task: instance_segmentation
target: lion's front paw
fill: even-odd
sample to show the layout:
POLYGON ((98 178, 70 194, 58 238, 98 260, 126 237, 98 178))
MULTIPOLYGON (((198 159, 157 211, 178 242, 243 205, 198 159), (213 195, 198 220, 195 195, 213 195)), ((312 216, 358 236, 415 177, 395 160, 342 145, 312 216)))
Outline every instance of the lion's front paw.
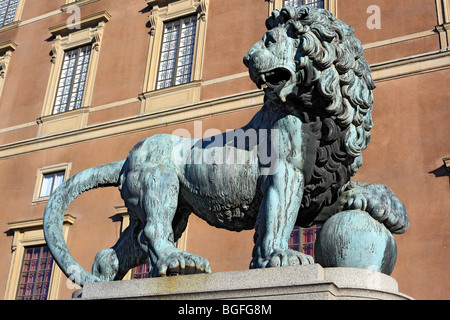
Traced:
POLYGON ((314 260, 312 256, 301 253, 301 252, 289 249, 283 250, 276 250, 271 254, 269 259, 259 258, 261 257, 256 257, 253 259, 250 268, 260 268, 275 267, 290 266, 312 264, 314 264, 314 260))
POLYGON ((382 223, 393 233, 403 233, 409 228, 409 222, 405 207, 389 188, 383 185, 375 184, 357 183, 353 182, 341 196, 341 200, 343 204, 343 209, 346 210, 359 209, 367 212, 376 220, 382 223))
POLYGON ((157 263, 156 269, 152 271, 153 276, 164 276, 181 275, 201 273, 211 273, 211 269, 208 261, 204 258, 194 254, 187 252, 179 251, 171 254, 166 258, 157 263))

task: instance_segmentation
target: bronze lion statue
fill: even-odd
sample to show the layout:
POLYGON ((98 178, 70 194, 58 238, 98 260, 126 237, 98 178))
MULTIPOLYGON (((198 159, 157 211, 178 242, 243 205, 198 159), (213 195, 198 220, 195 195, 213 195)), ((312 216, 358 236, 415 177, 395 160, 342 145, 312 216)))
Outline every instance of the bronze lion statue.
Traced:
POLYGON ((288 6, 276 11, 266 21, 267 31, 243 59, 252 79, 259 88, 264 87, 265 103, 248 124, 242 128, 206 139, 188 139, 172 135, 155 135, 136 144, 126 160, 98 166, 79 173, 64 182, 51 196, 44 214, 44 233, 53 257, 69 278, 74 265, 78 271, 74 281, 82 286, 85 282, 120 280, 130 269, 148 261, 151 276, 159 276, 211 272, 208 260, 193 254, 179 250, 174 244, 186 228, 189 215, 193 213, 213 226, 235 231, 255 228, 254 245, 250 268, 276 267, 315 263, 312 257, 288 248, 289 236, 295 225, 306 227, 316 223, 322 223, 342 212, 350 213, 350 218, 361 212, 390 233, 403 233, 409 225, 405 207, 386 186, 349 181, 362 164, 362 151, 367 147, 373 125, 371 115, 373 104, 372 91, 375 87, 360 41, 355 37, 353 29, 327 11, 307 6, 296 8, 288 6), (92 274, 81 268, 68 251, 62 232, 63 215, 69 204, 80 194, 92 188, 118 186, 130 216, 130 224, 113 247, 99 251, 92 266, 92 274))

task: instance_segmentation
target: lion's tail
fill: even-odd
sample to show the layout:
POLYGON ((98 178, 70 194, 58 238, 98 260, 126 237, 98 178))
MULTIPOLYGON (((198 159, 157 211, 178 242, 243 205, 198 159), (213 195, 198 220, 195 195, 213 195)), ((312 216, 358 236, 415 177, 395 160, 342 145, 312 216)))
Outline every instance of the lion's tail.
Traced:
POLYGON ((64 215, 70 203, 81 194, 94 188, 113 186, 118 186, 122 167, 125 161, 119 161, 102 165, 88 169, 77 174, 62 183, 52 194, 47 204, 44 214, 44 235, 50 251, 54 259, 63 272, 76 283, 81 286, 87 283, 99 281, 101 280, 87 271, 80 266, 70 254, 64 239, 62 226, 64 215))

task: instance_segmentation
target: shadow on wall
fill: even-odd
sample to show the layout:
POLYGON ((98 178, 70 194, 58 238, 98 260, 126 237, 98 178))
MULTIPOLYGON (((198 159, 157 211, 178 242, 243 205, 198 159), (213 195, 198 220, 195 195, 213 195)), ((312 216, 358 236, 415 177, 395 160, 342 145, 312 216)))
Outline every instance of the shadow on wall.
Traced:
POLYGON ((436 178, 444 177, 448 177, 449 181, 449 187, 450 185, 450 171, 448 171, 445 165, 442 165, 442 166, 434 170, 429 172, 430 174, 434 174, 436 178))

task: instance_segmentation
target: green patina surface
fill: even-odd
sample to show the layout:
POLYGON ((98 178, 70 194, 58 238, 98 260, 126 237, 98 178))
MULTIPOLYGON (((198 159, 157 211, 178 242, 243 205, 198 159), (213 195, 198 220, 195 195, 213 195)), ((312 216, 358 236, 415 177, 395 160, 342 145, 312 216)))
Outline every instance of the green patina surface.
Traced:
POLYGON ((321 264, 365 268, 369 266, 385 272, 391 272, 395 261, 391 233, 404 233, 409 225, 405 207, 388 188, 382 185, 354 182, 350 179, 362 164, 362 151, 368 146, 372 125, 373 83, 361 43, 353 34, 353 29, 327 11, 306 6, 295 8, 289 6, 274 12, 266 22, 267 31, 243 59, 251 78, 258 87, 264 87, 266 102, 249 123, 242 128, 206 139, 187 139, 171 135, 156 135, 137 143, 126 160, 89 169, 76 175, 62 184, 50 198, 44 216, 44 233, 53 256, 65 274, 82 286, 85 282, 119 280, 132 268, 148 261, 152 276, 211 272, 208 261, 197 255, 177 249, 174 244, 186 228, 189 215, 193 213, 215 227, 236 231, 255 229, 255 243, 250 264, 251 269, 314 263, 313 258, 288 248, 289 235, 295 225, 308 226, 314 223, 325 222, 322 240, 325 245, 321 249, 321 264), (130 216, 130 225, 112 248, 102 250, 97 254, 91 273, 81 268, 70 254, 62 236, 62 217, 70 202, 80 194, 92 188, 118 186, 130 216), (352 245, 350 252, 342 249, 348 243, 352 245))

